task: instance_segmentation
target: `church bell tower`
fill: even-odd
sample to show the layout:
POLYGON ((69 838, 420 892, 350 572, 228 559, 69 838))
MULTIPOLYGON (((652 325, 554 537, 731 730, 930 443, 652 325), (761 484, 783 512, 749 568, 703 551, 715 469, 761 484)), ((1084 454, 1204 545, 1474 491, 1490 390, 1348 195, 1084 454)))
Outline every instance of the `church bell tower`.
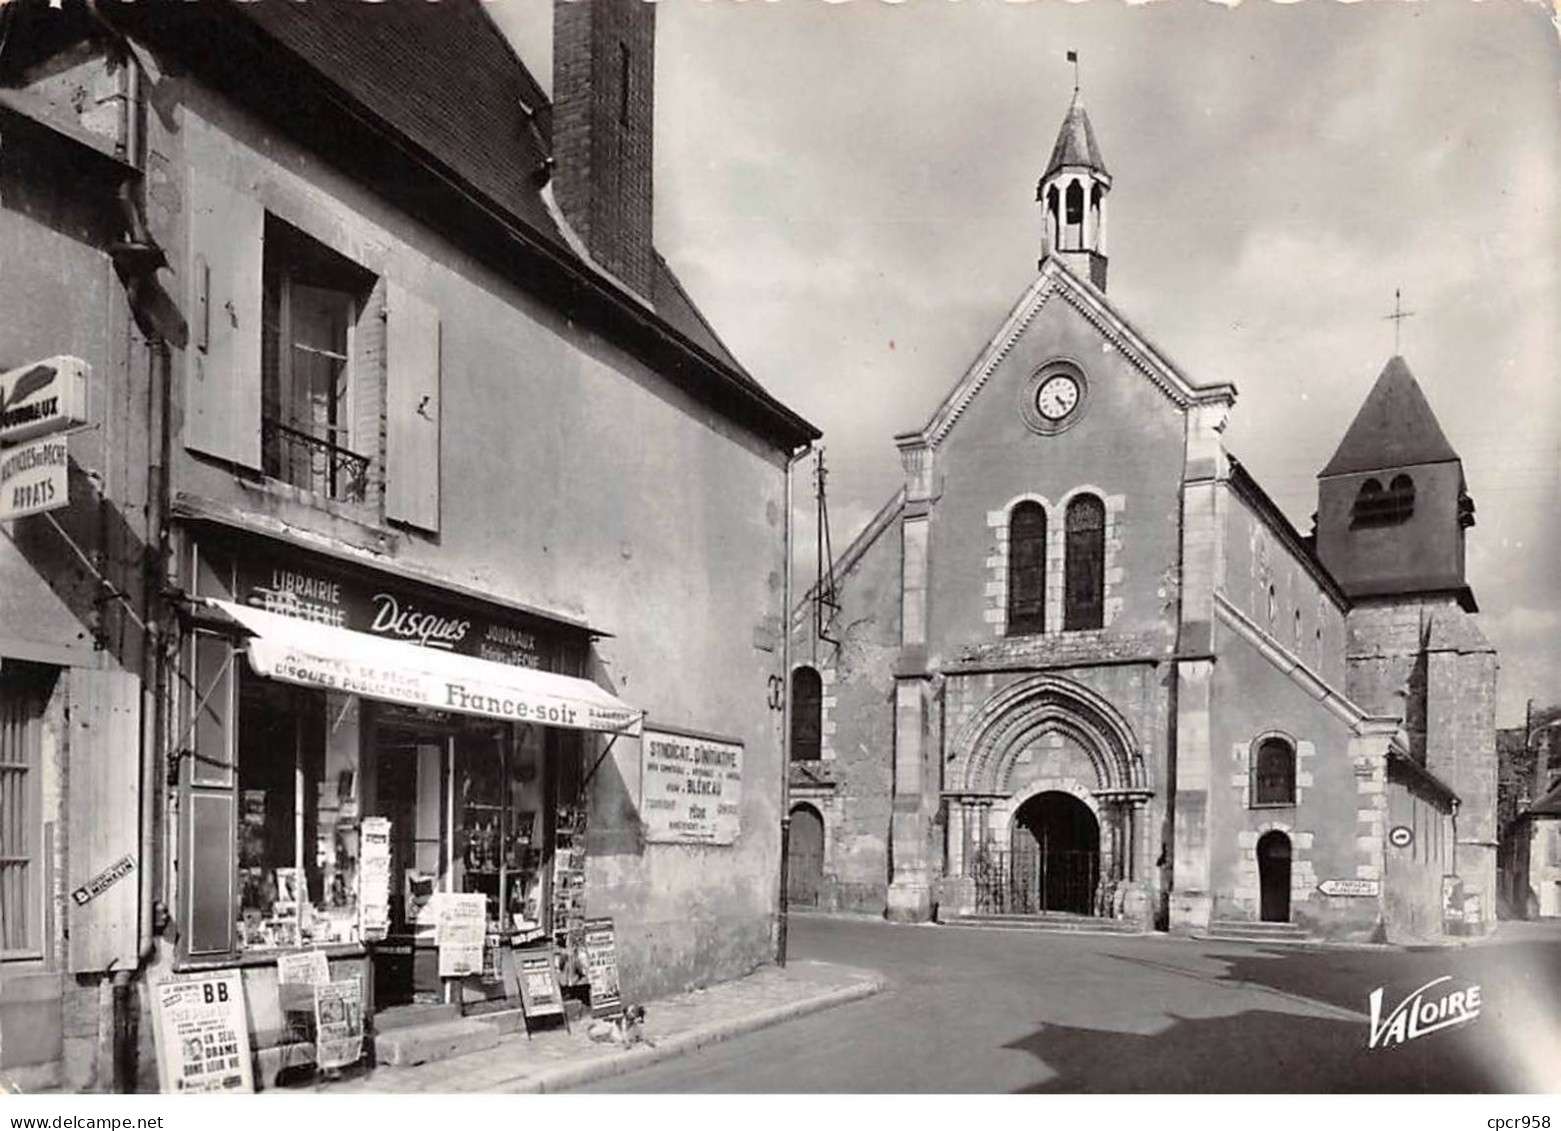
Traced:
MULTIPOLYGON (((1056 256, 1080 276, 1104 292, 1107 278, 1106 229, 1106 199, 1112 184, 1076 83, 1073 97, 1044 172, 1037 186, 1037 201, 1042 204, 1044 221, 1042 263, 1047 256, 1056 256)), ((1069 61, 1077 62, 1072 52, 1069 61)))

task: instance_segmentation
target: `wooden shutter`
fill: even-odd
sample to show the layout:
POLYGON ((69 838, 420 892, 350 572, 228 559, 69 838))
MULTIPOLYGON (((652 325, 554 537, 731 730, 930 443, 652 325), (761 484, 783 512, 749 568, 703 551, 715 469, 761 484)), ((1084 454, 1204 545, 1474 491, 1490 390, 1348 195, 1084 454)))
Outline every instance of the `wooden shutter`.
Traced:
POLYGON ((362 305, 352 333, 349 443, 353 450, 370 461, 366 473, 362 501, 377 510, 383 496, 384 474, 386 325, 386 281, 380 278, 362 305))
POLYGON ((227 641, 214 635, 196 634, 191 646, 193 684, 187 694, 191 714, 186 725, 190 743, 181 866, 186 908, 185 941, 189 955, 226 953, 234 947, 236 844, 236 767, 237 664, 244 662, 227 641))
POLYGON ((69 971, 75 973, 134 968, 137 960, 141 871, 149 863, 140 857, 140 789, 141 681, 134 674, 72 667, 69 671, 69 774, 68 859, 69 971), (127 872, 123 863, 127 858, 133 863, 127 872))
POLYGON ((387 287, 386 324, 386 405, 385 510, 387 518, 427 531, 439 530, 440 487, 440 324, 437 309, 419 297, 392 282, 387 287))
POLYGON ((264 210, 255 199, 192 169, 189 188, 190 309, 195 323, 185 373, 183 440, 186 447, 259 471, 261 466, 261 420, 262 278, 264 210))

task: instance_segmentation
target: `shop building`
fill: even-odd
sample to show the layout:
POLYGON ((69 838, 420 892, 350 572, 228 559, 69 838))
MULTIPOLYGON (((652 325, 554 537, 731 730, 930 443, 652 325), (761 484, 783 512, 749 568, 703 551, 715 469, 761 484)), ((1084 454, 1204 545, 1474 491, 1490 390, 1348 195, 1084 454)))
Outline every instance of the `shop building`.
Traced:
POLYGON ((1356 939, 1437 937, 1447 928, 1482 930, 1491 922, 1495 654, 1478 630, 1462 550, 1472 515, 1460 464, 1402 358, 1390 361, 1320 479, 1318 531, 1302 536, 1222 442, 1237 390, 1228 383, 1195 381, 1154 346, 1107 297, 1106 217, 1112 180, 1082 102, 1076 95, 1036 189, 1045 229, 1038 274, 923 427, 897 436, 905 483, 833 565, 830 601, 794 608, 791 897, 801 902, 874 911, 907 920, 1000 915, 1066 915, 1193 932, 1264 930, 1356 939))
POLYGON ((282 1004, 277 958, 313 948, 364 988, 370 1032, 516 1008, 500 955, 553 943, 562 982, 581 982, 578 946, 584 917, 612 917, 624 994, 634 998, 737 976, 773 957, 780 860, 782 614, 788 466, 818 431, 764 391, 723 346, 652 246, 653 5, 596 1, 558 7, 553 98, 547 99, 478 3, 7 7, 0 98, 7 154, 26 137, 77 176, 61 202, 49 166, 4 163, 7 299, 36 317, 8 321, 0 362, 69 354, 92 367, 89 430, 71 438, 71 506, 5 526, 5 787, 28 801, 24 851, 6 850, 6 893, 25 892, 26 923, 8 910, 2 1064, 76 1088, 157 1087, 150 1004, 160 981, 202 971, 239 972, 258 1082, 310 1058, 282 1004), (435 919, 444 894, 483 897, 483 972, 441 974, 435 919))

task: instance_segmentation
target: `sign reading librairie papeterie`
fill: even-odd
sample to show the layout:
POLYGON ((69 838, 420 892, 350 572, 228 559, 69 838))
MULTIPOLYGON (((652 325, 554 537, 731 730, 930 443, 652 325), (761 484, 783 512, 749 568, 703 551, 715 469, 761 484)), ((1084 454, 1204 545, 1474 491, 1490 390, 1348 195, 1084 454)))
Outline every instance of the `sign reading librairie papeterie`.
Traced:
POLYGON ((733 844, 740 830, 743 748, 741 743, 656 730, 646 727, 641 740, 642 768, 641 815, 647 841, 661 843, 686 843, 733 844))
POLYGON ((87 386, 90 367, 82 359, 66 356, 57 356, 18 367, 0 374, 0 444, 13 444, 38 437, 50 435, 84 424, 87 418, 87 386))

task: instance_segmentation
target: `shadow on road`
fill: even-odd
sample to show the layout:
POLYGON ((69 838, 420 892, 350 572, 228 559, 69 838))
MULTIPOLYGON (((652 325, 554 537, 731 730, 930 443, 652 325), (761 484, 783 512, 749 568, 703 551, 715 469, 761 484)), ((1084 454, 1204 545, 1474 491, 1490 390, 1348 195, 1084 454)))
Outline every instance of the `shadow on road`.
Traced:
POLYGON ((1335 1019, 1264 1010, 1252 1010, 1211 1018, 1171 1017, 1171 1024, 1154 1034, 1129 1033, 1050 1025, 1005 1047, 1028 1052, 1054 1073, 1024 1092, 1291 1092, 1475 1092, 1500 1090, 1500 1086, 1448 1046, 1434 1048, 1429 1040, 1387 1050, 1367 1050, 1365 1025, 1335 1019))

